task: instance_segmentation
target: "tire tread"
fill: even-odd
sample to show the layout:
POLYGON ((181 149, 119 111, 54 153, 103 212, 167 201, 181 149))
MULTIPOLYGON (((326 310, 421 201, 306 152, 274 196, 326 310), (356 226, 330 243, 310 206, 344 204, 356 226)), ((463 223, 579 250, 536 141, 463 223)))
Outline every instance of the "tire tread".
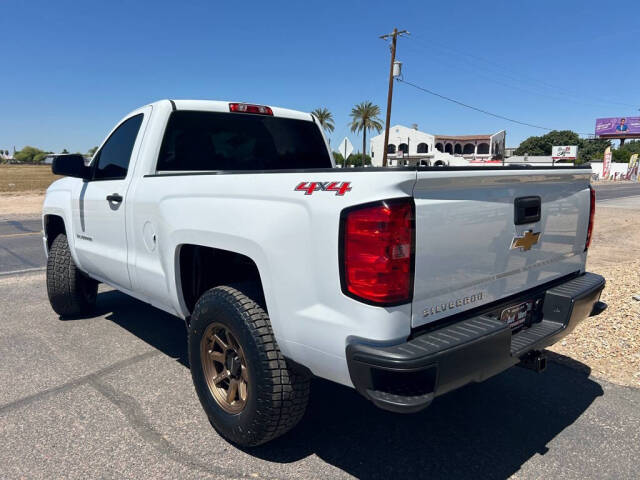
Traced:
POLYGON ((59 234, 52 243, 47 260, 46 279, 48 297, 51 305, 55 312, 62 316, 78 316, 89 312, 95 307, 95 294, 92 301, 88 300, 82 288, 97 288, 97 282, 91 279, 78 269, 73 260, 65 234, 59 234), (92 285, 82 285, 82 282, 90 282, 92 285))
POLYGON ((241 290, 248 290, 242 286, 219 286, 206 291, 198 301, 194 312, 201 311, 214 302, 223 302, 231 306, 242 319, 244 324, 255 341, 260 361, 260 367, 267 377, 269 388, 259 397, 256 415, 259 419, 249 431, 244 430, 232 432, 228 435, 232 441, 248 446, 255 446, 269 441, 285 433, 295 426, 304 416, 308 400, 310 384, 310 376, 288 363, 280 351, 275 338, 268 315, 263 308, 241 290))

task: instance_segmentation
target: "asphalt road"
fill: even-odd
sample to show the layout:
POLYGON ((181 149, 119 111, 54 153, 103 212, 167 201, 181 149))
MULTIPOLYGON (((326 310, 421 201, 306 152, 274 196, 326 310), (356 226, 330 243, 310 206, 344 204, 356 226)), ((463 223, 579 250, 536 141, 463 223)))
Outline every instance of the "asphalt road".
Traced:
POLYGON ((596 200, 604 200, 627 197, 634 196, 640 196, 640 183, 609 183, 605 184, 601 184, 595 185, 596 195, 596 200))
POLYGON ((432 406, 419 414, 403 416, 380 411, 350 389, 319 380, 313 382, 311 403, 303 422, 289 434, 265 446, 243 452, 223 440, 211 428, 193 390, 187 360, 185 328, 180 320, 120 293, 101 288, 96 315, 81 320, 61 320, 51 311, 46 298, 43 271, 0 277, 0 435, 0 468, 2 478, 120 478, 395 478, 565 478, 570 479, 637 478, 640 453, 640 390, 616 386, 589 376, 587 372, 552 363, 543 375, 514 368, 481 384, 471 385, 437 399, 432 406))
POLYGON ((46 263, 46 259, 43 248, 41 231, 43 225, 38 217, 16 218, 12 217, 0 218, 0 276, 13 272, 40 269, 44 267, 46 263))

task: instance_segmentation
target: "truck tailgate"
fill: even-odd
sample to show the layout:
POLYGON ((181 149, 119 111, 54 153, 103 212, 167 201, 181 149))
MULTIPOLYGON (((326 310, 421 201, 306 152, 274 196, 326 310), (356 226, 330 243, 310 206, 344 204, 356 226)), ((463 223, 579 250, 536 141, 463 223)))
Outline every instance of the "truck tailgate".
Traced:
POLYGON ((416 217, 415 279, 411 326, 415 327, 501 299, 575 272, 584 270, 586 236, 588 227, 590 198, 589 187, 590 169, 507 170, 419 171, 414 191, 416 217), (524 197, 540 197, 540 220, 516 226, 515 200, 524 197))

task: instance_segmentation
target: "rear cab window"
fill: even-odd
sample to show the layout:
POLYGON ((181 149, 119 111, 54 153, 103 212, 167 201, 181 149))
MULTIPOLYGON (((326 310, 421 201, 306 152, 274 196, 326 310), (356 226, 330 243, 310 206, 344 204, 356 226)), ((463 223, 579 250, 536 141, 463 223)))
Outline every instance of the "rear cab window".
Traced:
POLYGON ((241 113, 211 112, 179 110, 171 113, 162 143, 157 164, 156 171, 240 171, 327 168, 332 167, 328 150, 318 127, 314 122, 280 117, 241 113))

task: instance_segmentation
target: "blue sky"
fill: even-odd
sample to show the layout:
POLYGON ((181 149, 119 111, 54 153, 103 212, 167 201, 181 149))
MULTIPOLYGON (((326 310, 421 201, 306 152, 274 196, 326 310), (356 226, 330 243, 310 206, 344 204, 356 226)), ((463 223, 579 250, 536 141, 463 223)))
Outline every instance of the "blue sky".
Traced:
MULTIPOLYGON (((389 50, 379 35, 398 27, 411 31, 411 37, 399 39, 398 58, 404 63, 404 79, 461 101, 533 124, 592 133, 596 116, 640 115, 640 22, 640 2, 547 1, 477 1, 249 2, 144 2, 87 2, 3 0, 0 4, 0 149, 32 145, 49 150, 85 151, 100 142, 119 117, 141 105, 162 98, 199 98, 247 101, 307 110, 323 105, 333 111, 336 127, 331 139, 334 145, 348 134, 357 150, 362 139, 348 132, 349 111, 354 104, 368 99, 380 105, 384 118, 388 76, 389 50)), ((542 131, 489 117, 425 94, 403 84, 396 84, 391 124, 418 124, 420 129, 435 134, 487 133, 506 128, 508 147, 542 131)))

